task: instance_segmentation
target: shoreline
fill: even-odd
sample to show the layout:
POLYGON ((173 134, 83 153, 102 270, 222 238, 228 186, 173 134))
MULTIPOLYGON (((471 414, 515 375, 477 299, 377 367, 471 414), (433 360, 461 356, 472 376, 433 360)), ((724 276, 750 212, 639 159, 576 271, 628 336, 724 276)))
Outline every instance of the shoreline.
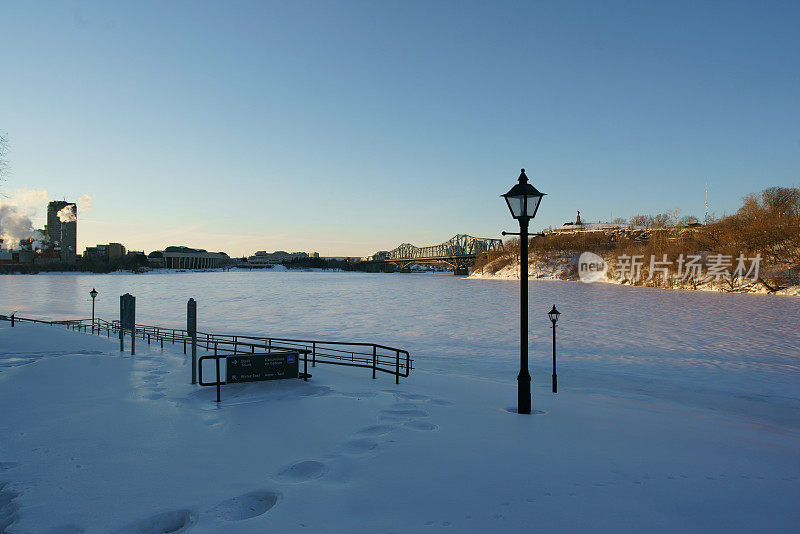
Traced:
MULTIPOLYGON (((790 297, 800 297, 800 286, 794 285, 771 292, 757 282, 758 286, 756 290, 743 289, 737 290, 730 290, 717 286, 710 282, 698 285, 694 288, 687 286, 662 287, 653 285, 639 285, 621 282, 611 278, 590 282, 584 282, 569 276, 563 271, 557 272, 537 268, 534 264, 529 264, 529 280, 548 280, 552 281, 581 283, 590 285, 599 283, 626 287, 654 289, 669 291, 678 290, 696 292, 700 291, 712 293, 731 294, 762 295, 790 297)), ((472 272, 466 278, 472 280, 512 280, 516 281, 520 280, 519 271, 519 262, 503 268, 492 274, 487 274, 480 272, 472 272)))

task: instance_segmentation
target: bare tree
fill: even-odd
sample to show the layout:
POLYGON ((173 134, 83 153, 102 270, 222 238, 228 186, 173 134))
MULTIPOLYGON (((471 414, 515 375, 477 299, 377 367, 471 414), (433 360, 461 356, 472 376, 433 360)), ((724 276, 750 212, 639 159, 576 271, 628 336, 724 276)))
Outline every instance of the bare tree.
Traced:
POLYGON ((653 217, 648 215, 635 215, 630 218, 629 222, 632 226, 651 227, 653 226, 653 217))
POLYGON ((657 228, 664 228, 670 225, 670 222, 674 219, 670 213, 660 213, 652 218, 652 227, 657 228))
POLYGON ((7 158, 8 150, 8 135, 4 132, 0 130, 0 184, 4 183, 8 170, 8 162, 7 158))

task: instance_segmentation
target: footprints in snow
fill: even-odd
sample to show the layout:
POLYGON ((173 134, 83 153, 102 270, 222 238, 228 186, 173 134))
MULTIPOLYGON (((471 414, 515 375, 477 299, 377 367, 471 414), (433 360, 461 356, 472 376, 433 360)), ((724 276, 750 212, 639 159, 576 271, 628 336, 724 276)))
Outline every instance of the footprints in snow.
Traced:
POLYGON ((133 523, 122 529, 115 532, 115 534, 124 534, 155 533, 174 534, 188 531, 197 520, 197 515, 191 511, 187 509, 164 512, 137 522, 133 523))
MULTIPOLYGON (((277 504, 281 497, 280 493, 268 490, 257 490, 225 500, 204 514, 212 515, 219 520, 229 522, 243 521, 263 515, 270 510, 277 504)), ((160 513, 135 522, 115 532, 115 534, 127 534, 152 533, 175 534, 188 532, 199 519, 199 515, 191 509, 181 509, 160 513)), ((83 532, 80 528, 76 530, 53 530, 54 534, 67 534, 83 532)), ((74 528, 70 526, 62 528, 74 528)))
MULTIPOLYGON (((321 479, 331 483, 344 482, 349 479, 348 457, 352 458, 378 454, 386 444, 393 442, 389 435, 399 430, 406 429, 414 431, 428 432, 438 430, 438 425, 421 419, 429 418, 429 413, 421 408, 423 402, 438 406, 452 406, 451 402, 440 399, 434 399, 424 395, 406 393, 395 390, 387 390, 382 392, 394 395, 399 401, 380 411, 377 417, 379 424, 366 426, 355 431, 352 438, 343 443, 336 453, 332 454, 321 460, 302 460, 281 469, 275 476, 278 481, 295 484, 321 479)), ((357 392, 355 393, 338 393, 344 396, 356 398, 373 397, 377 394, 370 392, 357 392)))
POLYGON ((262 515, 274 507, 277 503, 281 495, 275 492, 262 490, 252 492, 224 501, 212 510, 218 518, 227 521, 239 521, 248 519, 262 515))
POLYGON ((359 435, 377 437, 385 435, 391 432, 397 428, 390 425, 372 425, 359 430, 354 434, 359 435))
MULTIPOLYGON (((151 366, 143 370, 146 372, 140 379, 141 383, 138 387, 144 391, 136 395, 142 398, 152 400, 158 400, 165 397, 166 388, 162 386, 164 375, 169 374, 165 371, 151 366)), ((145 357, 138 361, 147 360, 145 357)))
POLYGON ((283 481, 293 483, 301 483, 320 478, 328 472, 327 466, 321 462, 313 460, 306 460, 291 465, 283 469, 277 474, 277 478, 283 481))
MULTIPOLYGON (((275 480, 288 484, 300 484, 321 479, 332 484, 348 481, 347 471, 352 458, 380 452, 383 445, 392 441, 387 438, 391 433, 404 429, 419 431, 436 431, 438 426, 424 419, 430 415, 420 407, 425 403, 437 406, 452 406, 449 401, 430 398, 424 395, 410 394, 391 390, 383 392, 393 394, 400 401, 379 412, 378 416, 379 424, 363 427, 353 433, 353 438, 342 444, 338 453, 329 455, 323 460, 303 460, 287 466, 276 473, 275 480)), ((182 509, 159 513, 133 523, 117 531, 116 534, 132 534, 142 532, 157 532, 167 534, 176 534, 189 531, 202 515, 210 515, 220 521, 232 522, 247 520, 264 515, 278 504, 282 496, 280 492, 268 490, 257 490, 225 500, 203 514, 199 514, 191 509, 182 509)), ((141 388, 148 392, 143 398, 162 398, 164 389, 161 384, 165 371, 150 368, 141 378, 141 388)), ((80 528, 66 525, 52 532, 60 534, 69 534, 83 532, 80 528)), ((376 397, 374 392, 357 392, 343 395, 355 398, 376 397)), ((6 526, 1 521, 6 518, 0 515, 0 526, 6 526)), ((2 507, 14 512, 16 508, 2 507)), ((8 497, 9 504, 15 495, 8 497)))
POLYGON ((358 438, 346 442, 343 446, 342 449, 345 454, 355 455, 359 455, 375 451, 379 448, 379 442, 373 439, 367 438, 358 438))

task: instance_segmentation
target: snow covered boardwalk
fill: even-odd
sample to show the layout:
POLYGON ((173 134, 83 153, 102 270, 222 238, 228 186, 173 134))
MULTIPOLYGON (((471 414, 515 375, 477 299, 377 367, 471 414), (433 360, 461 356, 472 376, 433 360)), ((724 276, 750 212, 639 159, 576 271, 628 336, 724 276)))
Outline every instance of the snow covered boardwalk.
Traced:
POLYGON ((443 532, 605 531, 696 532, 795 531, 800 521, 800 425, 765 424, 667 403, 570 392, 552 395, 536 387, 535 408, 546 413, 527 417, 508 412, 516 397, 513 383, 451 377, 420 370, 397 387, 390 376, 367 380, 361 370, 325 366, 317 368, 312 380, 228 385, 222 406, 215 406, 213 389, 188 385, 189 363, 179 348, 140 345, 136 357, 119 353, 117 340, 26 323, 13 329, 4 321, 0 326, 0 525, 8 532, 443 532))

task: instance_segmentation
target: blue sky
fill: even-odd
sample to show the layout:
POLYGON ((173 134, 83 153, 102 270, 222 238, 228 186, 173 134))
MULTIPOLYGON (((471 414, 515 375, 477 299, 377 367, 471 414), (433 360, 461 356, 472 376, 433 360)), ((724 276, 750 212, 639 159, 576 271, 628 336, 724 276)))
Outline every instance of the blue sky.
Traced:
POLYGON ((589 222, 676 209, 703 218, 706 181, 715 213, 735 212, 743 196, 770 186, 798 184, 800 153, 800 3, 794 2, 242 2, 28 2, 0 0, 0 34, 4 49, 0 77, 0 129, 9 134, 11 171, 4 189, 46 189, 50 198, 93 196, 93 209, 79 216, 79 247, 112 241, 148 251, 179 243, 239 255, 261 250, 305 250, 330 255, 363 255, 409 242, 419 245, 437 244, 457 233, 491 237, 516 227, 499 195, 512 186, 522 166, 539 189, 547 193, 533 226, 537 229, 574 219, 576 209, 589 222))

